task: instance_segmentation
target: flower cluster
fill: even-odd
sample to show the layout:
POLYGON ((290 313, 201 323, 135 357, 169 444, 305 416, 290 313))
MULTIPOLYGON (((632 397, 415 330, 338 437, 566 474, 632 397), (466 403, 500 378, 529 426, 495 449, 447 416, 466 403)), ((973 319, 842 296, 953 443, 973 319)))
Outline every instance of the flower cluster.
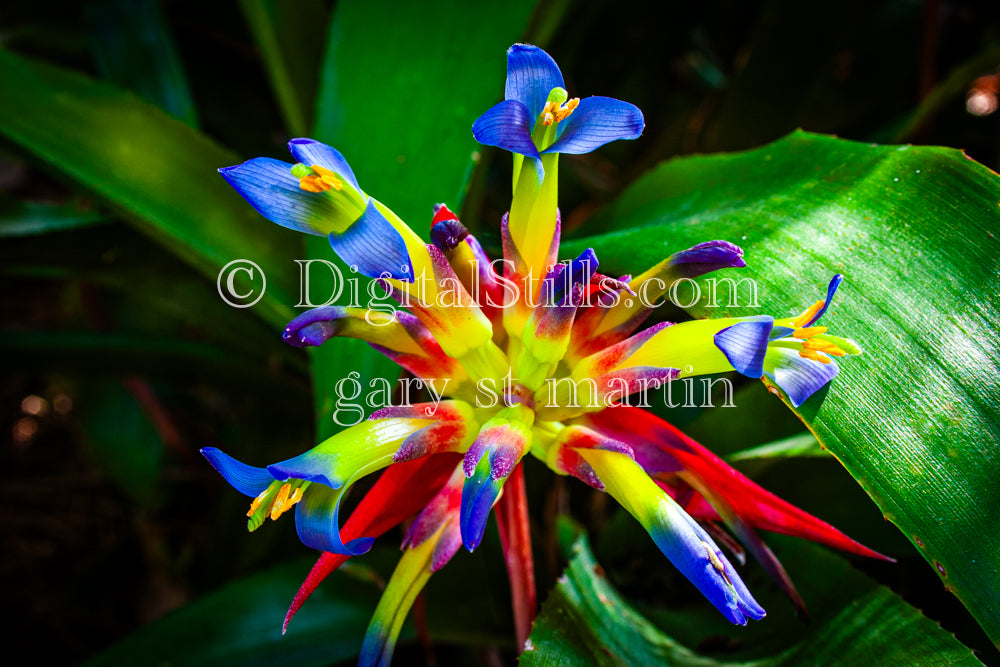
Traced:
POLYGON ((335 253, 408 305, 392 316, 359 308, 326 307, 303 313, 289 324, 283 339, 295 346, 319 345, 338 335, 365 340, 415 376, 430 381, 448 379, 444 402, 386 408, 295 458, 257 469, 209 447, 202 452, 233 487, 253 499, 247 515, 250 531, 294 507, 298 534, 304 544, 324 552, 290 608, 285 624, 324 577, 349 558, 363 553, 389 528, 411 518, 400 560, 373 618, 362 651, 361 664, 387 664, 406 614, 427 580, 462 547, 477 549, 494 506, 510 575, 519 640, 526 638, 535 604, 521 460, 528 455, 613 497, 642 525, 665 556, 734 624, 766 615, 705 526, 723 522, 798 605, 802 605, 785 571, 755 532, 760 529, 800 536, 854 553, 879 557, 831 526, 768 493, 668 423, 639 408, 614 404, 649 385, 688 376, 734 371, 752 378, 769 377, 797 407, 838 373, 833 357, 860 353, 858 346, 818 325, 842 279, 834 276, 825 297, 792 319, 766 316, 699 320, 641 328, 651 311, 646 303, 624 297, 640 290, 659 299, 676 280, 745 265, 740 247, 715 240, 673 254, 636 277, 602 275, 592 248, 566 263, 557 263, 561 224, 556 200, 559 153, 587 153, 610 141, 637 138, 645 127, 642 113, 632 104, 604 97, 570 98, 556 63, 538 47, 517 44, 509 49, 505 99, 474 122, 476 140, 514 153, 513 199, 501 227, 505 265, 500 275, 477 241, 446 206, 437 206, 428 245, 387 207, 364 192, 341 153, 316 141, 295 138, 289 145, 295 164, 260 157, 220 172, 266 218, 293 229, 328 236, 335 253), (338 510, 345 493, 358 478, 385 469, 342 528, 338 510), (499 404, 484 406, 476 400, 475 386, 486 379, 501 387, 510 378, 499 404), (499 307, 502 279, 525 285, 516 299, 499 307))

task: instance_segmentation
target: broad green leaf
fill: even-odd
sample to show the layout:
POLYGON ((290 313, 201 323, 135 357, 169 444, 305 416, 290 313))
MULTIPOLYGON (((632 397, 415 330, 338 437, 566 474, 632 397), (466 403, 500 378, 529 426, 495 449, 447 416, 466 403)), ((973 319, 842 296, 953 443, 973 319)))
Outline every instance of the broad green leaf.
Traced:
MULTIPOLYGON (((160 242, 214 281, 221 267, 238 258, 255 261, 268 277, 266 295, 251 310, 276 326, 284 326, 291 315, 296 250, 300 236, 266 223, 216 172, 217 168, 238 163, 240 158, 159 109, 111 85, 95 81, 78 74, 0 51, 0 131, 58 171, 89 187, 123 211, 139 229, 160 242)), ((219 308, 229 308, 220 299, 219 308)))
POLYGON ((742 292, 743 308, 720 301, 718 308, 695 307, 695 315, 796 314, 823 295, 832 274, 844 273, 846 280, 823 324, 861 344, 866 354, 842 360, 840 376, 796 411, 820 442, 833 453, 935 569, 948 588, 962 600, 995 643, 1000 641, 1000 533, 995 528, 996 481, 1000 475, 1000 386, 995 380, 1000 354, 996 341, 1000 318, 993 304, 1000 282, 996 230, 1000 225, 1000 177, 953 149, 868 145, 799 132, 755 151, 671 160, 643 177, 589 224, 601 233, 571 246, 594 245, 604 265, 623 272, 641 271, 669 253, 709 239, 726 239, 744 246, 748 268, 728 275, 757 280, 760 308, 747 308, 747 291, 742 292))
MULTIPOLYGON (((850 664, 881 665, 980 665, 968 648, 888 590, 871 582, 835 616, 802 627, 800 642, 774 656, 750 661, 723 661, 700 655, 665 634, 637 611, 610 584, 592 554, 584 536, 573 545, 575 554, 564 574, 545 602, 520 660, 525 666, 642 665, 664 664, 700 667, 751 665, 755 667, 850 664)), ((831 579, 847 574, 848 566, 834 557, 828 556, 831 579)), ((758 624, 778 621, 767 617, 758 624)))
POLYGON ((287 128, 294 136, 306 136, 308 130, 315 99, 324 35, 328 12, 323 3, 314 0, 291 3, 274 0, 240 0, 240 6, 260 51, 275 95, 281 108, 287 128))
MULTIPOLYGON (((418 3, 367 2, 339 1, 330 27, 313 136, 334 146, 346 156, 364 190, 386 204, 426 239, 434 203, 443 202, 458 211, 476 161, 477 147, 470 130, 475 119, 502 98, 507 48, 519 40, 527 25, 535 0, 472 3, 448 0, 418 3)), ((337 426, 329 420, 334 380, 353 370, 361 371, 363 383, 376 376, 395 378, 399 370, 363 343, 344 340, 315 350, 313 356, 320 438, 337 426)), ((332 252, 324 240, 310 239, 309 256, 330 259, 332 252)))
POLYGON ((192 126, 198 126, 197 111, 189 89, 186 75, 158 0, 102 0, 85 7, 91 23, 89 34, 91 49, 101 76, 107 80, 133 91, 144 99, 157 105, 175 117, 192 126))
POLYGON ((825 457, 829 455, 811 433, 801 434, 737 452, 726 457, 727 461, 731 462, 748 460, 790 457, 825 457))

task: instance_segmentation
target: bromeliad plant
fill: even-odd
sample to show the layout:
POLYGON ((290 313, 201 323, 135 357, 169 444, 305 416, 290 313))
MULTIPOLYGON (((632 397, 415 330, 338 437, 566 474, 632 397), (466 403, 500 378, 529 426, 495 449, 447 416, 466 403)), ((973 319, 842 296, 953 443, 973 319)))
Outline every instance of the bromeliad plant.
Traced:
POLYGON ((415 515, 403 543, 403 554, 371 621, 361 656, 361 664, 388 664, 404 619, 423 586, 463 545, 471 552, 479 546, 494 506, 509 571, 518 640, 524 644, 536 606, 521 458, 533 455, 559 475, 570 475, 613 496, 645 528, 662 552, 728 620, 739 625, 766 615, 702 522, 718 535, 717 521, 727 525, 801 610, 803 604, 785 571, 757 534, 758 529, 796 535, 857 554, 881 557, 827 524, 767 492, 668 423, 641 409, 620 404, 625 397, 684 377, 734 371, 752 378, 768 377, 796 407, 833 379, 839 369, 831 357, 860 354, 860 347, 818 325, 842 279, 835 275, 825 296, 795 318, 757 316, 642 325, 674 282, 718 270, 745 266, 742 249, 725 241, 710 241, 676 253, 636 277, 602 275, 593 249, 559 264, 560 221, 556 198, 559 153, 587 153, 613 140, 638 138, 645 124, 637 107, 608 97, 569 98, 556 63, 538 47, 517 44, 509 49, 505 99, 478 119, 472 129, 477 141, 514 153, 513 200, 502 222, 503 264, 498 272, 478 242, 445 205, 437 206, 428 245, 387 207, 364 192, 341 153, 309 138, 289 142, 295 164, 260 157, 220 172, 263 216, 286 227, 328 236, 335 253, 362 273, 375 278, 404 306, 393 314, 359 308, 329 306, 307 311, 289 323, 283 339, 294 346, 317 346, 338 335, 365 340, 416 377, 443 389, 444 402, 387 407, 295 458, 261 468, 246 465, 211 447, 202 452, 234 488, 253 499, 247 515, 250 531, 294 507, 298 535, 305 544, 324 552, 292 603, 285 625, 323 578, 348 559, 369 550, 375 537, 415 515), (338 508, 354 481, 384 468, 384 472, 341 529, 338 508))

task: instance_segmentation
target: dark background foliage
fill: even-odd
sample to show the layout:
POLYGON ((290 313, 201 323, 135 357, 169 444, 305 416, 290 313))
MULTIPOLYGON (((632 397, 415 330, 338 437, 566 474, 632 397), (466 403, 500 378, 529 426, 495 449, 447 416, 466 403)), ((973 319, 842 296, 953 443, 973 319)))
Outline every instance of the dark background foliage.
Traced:
MULTIPOLYGON (((0 261, 3 375, 0 384, 3 549, 0 577, 10 615, 5 656, 16 663, 44 654, 51 663, 79 662, 167 612, 227 583, 305 555, 288 520, 248 536, 242 524, 243 498, 231 492, 196 452, 207 444, 237 451, 245 461, 272 461, 296 454, 314 442, 314 413, 307 358, 282 344, 276 331, 235 311, 220 314, 214 284, 122 220, 119 211, 14 144, 0 139, 0 261)), ((946 0, 820 3, 707 1, 695 3, 543 2, 523 38, 545 45, 562 67, 571 93, 610 95, 635 102, 647 116, 644 139, 564 161, 561 207, 570 232, 639 175, 669 156, 753 148, 801 128, 858 140, 956 146, 994 170, 1000 163, 1000 112, 984 114, 1000 88, 1000 23, 995 2, 946 0)), ((160 106, 244 157, 284 155, 284 141, 311 117, 326 31, 336 3, 300 3, 302 82, 298 109, 282 109, 272 93, 263 58, 246 20, 249 3, 105 0, 98 2, 6 3, 0 10, 0 43, 4 48, 113 82, 160 106)), ((852 561, 992 661, 997 656, 981 630, 833 459, 807 458, 772 463, 756 477, 763 485, 901 561, 897 565, 852 561)), ((555 515, 566 510, 589 528, 599 558, 623 593, 674 631, 684 613, 712 612, 691 590, 665 601, 677 576, 635 526, 612 512, 605 498, 528 467, 542 600, 565 564, 555 515)), ((462 553, 428 592, 431 627, 467 646, 435 643, 439 663, 507 658, 513 655, 503 572, 494 542, 474 558, 462 553), (455 626, 448 617, 480 571, 488 574, 472 614, 483 622, 455 626)), ((495 224, 508 202, 509 166, 504 156, 485 150, 462 214, 488 244, 496 245, 495 224)), ((745 640, 701 633, 689 619, 690 632, 675 637, 710 655, 738 654, 745 640)), ((670 417, 723 454, 734 448, 691 410, 670 417)), ((391 539, 384 553, 353 569, 352 580, 387 576, 393 563, 391 539)), ((802 431, 793 415, 765 412, 772 440, 802 431)), ((295 560, 274 594, 281 608, 309 564, 295 560)), ((481 70, 501 88, 501 52, 481 70)), ((427 656, 418 644, 400 647, 401 659, 427 656)), ((447 39, 427 16, 427 40, 447 39)), ((462 90, 441 90, 442 105, 462 96, 462 90)), ((214 178, 215 164, 190 178, 214 178)), ((760 418, 749 408, 733 419, 760 418)))

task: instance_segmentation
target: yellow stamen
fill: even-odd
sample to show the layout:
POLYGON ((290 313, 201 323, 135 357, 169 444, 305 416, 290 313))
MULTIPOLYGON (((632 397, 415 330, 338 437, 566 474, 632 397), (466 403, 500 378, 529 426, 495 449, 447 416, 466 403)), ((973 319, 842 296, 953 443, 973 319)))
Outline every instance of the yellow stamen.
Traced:
POLYGON ((297 487, 287 502, 288 509, 296 504, 302 499, 303 495, 303 487, 297 487))
POLYGON ((334 172, 324 167, 317 165, 312 165, 311 168, 314 173, 306 176, 299 179, 299 184, 301 189, 312 192, 325 192, 331 189, 339 191, 343 190, 343 184, 334 172))
POLYGON ((270 516, 272 520, 276 520, 285 510, 285 503, 288 499, 291 490, 291 486, 289 483, 285 483, 280 489, 272 505, 270 512, 270 516))
POLYGON ((811 306, 799 316, 792 321, 796 328, 801 328, 808 324, 825 305, 825 300, 819 300, 811 306))
POLYGON ((817 327, 812 327, 796 329, 793 333, 793 337, 804 340, 820 334, 826 333, 828 329, 826 327, 816 326, 817 327))
POLYGON ((555 114, 557 123, 560 122, 570 115, 576 109, 580 102, 579 98, 572 98, 562 105, 555 114))
POLYGON ((546 102, 542 114, 542 124, 548 126, 560 122, 570 115, 580 103, 579 98, 574 98, 569 100, 560 106, 558 102, 552 101, 546 102))
POLYGON ((823 340, 810 339, 803 342, 803 348, 816 351, 820 351, 833 356, 843 356, 847 353, 833 343, 823 340))
POLYGON ((832 360, 816 351, 805 348, 799 351, 800 357, 820 362, 826 364, 832 363, 832 360))
POLYGON ((722 576, 729 584, 729 579, 725 572, 725 567, 709 544, 703 541, 702 542, 703 546, 705 549, 710 561, 713 566, 722 576))
POLYGON ((285 483, 279 491, 270 511, 270 516, 272 520, 277 520, 282 514, 290 509, 302 499, 303 495, 303 487, 296 487, 293 492, 289 483, 285 483))
POLYGON ((270 489, 268 488, 261 492, 252 502, 249 510, 246 516, 251 518, 253 515, 260 506, 270 489))

